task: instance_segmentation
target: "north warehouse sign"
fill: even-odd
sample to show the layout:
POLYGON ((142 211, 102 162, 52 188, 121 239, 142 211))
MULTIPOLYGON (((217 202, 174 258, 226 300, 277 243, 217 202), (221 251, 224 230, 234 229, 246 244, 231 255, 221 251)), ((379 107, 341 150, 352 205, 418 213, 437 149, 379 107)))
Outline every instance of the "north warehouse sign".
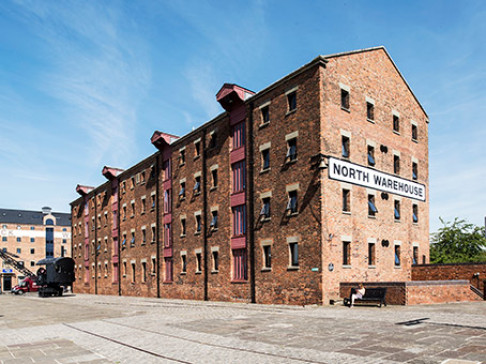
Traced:
POLYGON ((334 180, 346 182, 398 195, 421 201, 426 201, 426 189, 425 185, 398 177, 356 164, 330 157, 329 160, 329 178, 334 180))

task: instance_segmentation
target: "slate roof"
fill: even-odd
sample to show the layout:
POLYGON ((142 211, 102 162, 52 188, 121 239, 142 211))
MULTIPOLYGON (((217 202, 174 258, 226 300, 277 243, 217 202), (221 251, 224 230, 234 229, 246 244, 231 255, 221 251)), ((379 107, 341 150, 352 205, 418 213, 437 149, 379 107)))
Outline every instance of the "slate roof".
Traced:
MULTIPOLYGON (((31 225, 43 225, 43 219, 44 215, 42 211, 17 210, 15 209, 4 209, 0 208, 0 223, 9 223, 31 225)), ((65 213, 51 212, 51 213, 56 219, 56 226, 71 226, 71 216, 69 213, 65 213)))

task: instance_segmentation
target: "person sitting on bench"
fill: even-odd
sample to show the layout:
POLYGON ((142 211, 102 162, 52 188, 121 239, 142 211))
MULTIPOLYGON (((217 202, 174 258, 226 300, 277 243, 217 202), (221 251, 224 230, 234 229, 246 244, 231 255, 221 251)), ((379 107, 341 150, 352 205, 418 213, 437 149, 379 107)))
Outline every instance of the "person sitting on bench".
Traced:
POLYGON ((356 289, 352 289, 351 291, 350 300, 350 308, 353 307, 355 299, 362 299, 365 293, 365 289, 363 283, 359 283, 357 291, 356 289))

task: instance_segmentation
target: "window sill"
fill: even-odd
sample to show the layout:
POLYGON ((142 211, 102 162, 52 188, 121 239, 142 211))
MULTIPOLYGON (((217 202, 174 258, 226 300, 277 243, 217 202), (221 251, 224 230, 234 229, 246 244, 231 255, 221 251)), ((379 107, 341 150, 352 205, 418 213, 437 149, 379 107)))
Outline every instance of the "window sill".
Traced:
POLYGON ((262 267, 261 272, 270 272, 273 270, 270 268, 263 268, 262 267))
POLYGON ((418 143, 418 140, 413 138, 410 140, 415 143, 418 143))
POLYGON ((299 160, 298 159, 296 156, 295 159, 289 160, 285 162, 285 165, 290 165, 295 163, 299 160))
POLYGON ((210 228, 210 232, 212 232, 213 233, 218 231, 220 229, 216 227, 217 228, 210 228))
POLYGON ((368 269, 376 269, 376 266, 374 265, 370 265, 369 264, 368 269))
POLYGON ((174 282, 172 281, 163 281, 163 284, 171 284, 174 282))
POLYGON ((270 121, 269 121, 267 122, 266 122, 259 124, 258 128, 261 129, 265 128, 266 127, 270 124, 270 121))
POLYGON ((371 219, 376 219, 376 216, 372 215, 368 215, 368 218, 371 219))
POLYGON ((135 216, 136 215, 131 215, 130 217, 132 220, 135 216))
POLYGON ((267 173, 271 171, 271 168, 268 168, 260 170, 260 175, 267 173))
POLYGON ((179 202, 181 202, 185 200, 185 197, 180 197, 179 200, 179 202))
POLYGON ((141 246, 145 246, 146 244, 146 242, 142 242, 141 245, 141 246))
POLYGON ((180 272, 180 275, 186 275, 188 273, 184 272, 180 272))
POLYGON ((296 107, 295 109, 289 110, 287 112, 285 116, 288 116, 295 113, 297 111, 296 107))
POLYGON ((351 215, 351 212, 349 211, 342 211, 342 214, 347 215, 351 215))
POLYGON ((263 224, 263 222, 267 222, 271 221, 271 217, 264 217, 260 220, 263 224))
POLYGON ((367 118, 367 121, 371 123, 375 124, 375 121, 372 119, 367 118))
POLYGON ((198 192, 194 192, 193 196, 198 196, 202 193, 200 191, 198 192))
POLYGON ((212 269, 211 274, 215 274, 219 273, 219 270, 213 270, 212 269))
POLYGON ((291 213, 287 213, 287 217, 294 217, 298 215, 300 213, 298 212, 289 212, 291 213))
POLYGON ((197 275, 201 275, 202 273, 202 271, 196 271, 195 274, 197 275))
POLYGON ((397 223, 401 223, 401 220, 399 219, 394 219, 394 222, 397 223))
POLYGON ((200 155, 196 155, 195 157, 194 155, 194 160, 196 160, 200 158, 200 155))
POLYGON ((196 236, 201 235, 201 231, 197 232, 195 232, 194 235, 196 236))
POLYGON ((403 267, 399 266, 394 266, 394 269, 400 269, 403 267))
POLYGON ((155 244, 156 242, 155 241, 151 241, 150 244, 155 244))
POLYGON ((295 271, 299 270, 299 266, 288 266, 287 269, 287 271, 295 271))
POLYGON ((412 225, 417 226, 420 224, 417 222, 413 222, 412 225))
POLYGON ((186 236, 186 234, 182 234, 181 233, 180 238, 185 238, 186 236))
POLYGON ((235 284, 245 284, 249 282, 246 280, 241 280, 235 279, 230 281, 232 282, 230 283, 235 284))
POLYGON ((185 163, 181 163, 180 162, 179 167, 181 167, 185 166, 185 163))
POLYGON ((344 108, 346 107, 341 106, 341 110, 345 111, 349 113, 350 113, 350 109, 348 108, 344 108))
POLYGON ((393 133, 397 135, 400 135, 400 132, 399 131, 393 130, 393 133))
POLYGON ((213 191, 217 189, 217 186, 212 186, 210 189, 210 191, 213 191))
POLYGON ((147 212, 143 211, 142 210, 141 215, 145 215, 145 213, 147 212))
POLYGON ((342 265, 342 268, 345 269, 351 269, 352 268, 351 265, 342 265))

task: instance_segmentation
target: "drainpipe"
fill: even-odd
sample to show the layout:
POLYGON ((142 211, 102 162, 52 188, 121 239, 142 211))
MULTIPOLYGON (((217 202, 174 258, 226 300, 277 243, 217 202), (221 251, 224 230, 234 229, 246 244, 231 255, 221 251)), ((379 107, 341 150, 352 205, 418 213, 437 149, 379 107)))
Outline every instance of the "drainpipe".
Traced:
POLYGON ((256 289, 255 266, 255 259, 254 228, 254 174, 254 149, 253 126, 253 112, 254 106, 253 102, 250 102, 249 107, 248 130, 247 134, 248 138, 247 149, 247 184, 248 188, 247 195, 248 208, 247 210, 248 232, 249 259, 250 267, 250 291, 251 303, 256 303, 256 289))
POLYGON ((94 272, 95 270, 95 295, 99 294, 98 293, 97 279, 98 273, 97 268, 98 245, 97 238, 97 228, 98 230, 97 221, 98 223, 97 214, 97 198, 96 193, 93 194, 94 198, 94 240, 95 244, 94 251, 95 258, 94 259, 95 267, 94 272))
POLYGON ((120 296, 122 295, 121 284, 121 245, 122 243, 120 237, 121 239, 121 229, 120 224, 121 220, 120 217, 121 197, 120 180, 117 176, 117 228, 118 232, 117 234, 118 244, 117 248, 118 262, 117 268, 118 272, 118 295, 120 296))
POLYGON ((204 129, 203 134, 201 138, 202 158, 202 179, 203 205, 203 225, 204 229, 203 240, 203 250, 204 282, 204 300, 207 301, 209 300, 208 293, 208 283, 209 279, 208 270, 208 233, 209 231, 207 222, 208 220, 208 211, 207 190, 206 149, 206 129, 204 129))
POLYGON ((161 152, 159 151, 156 156, 155 168, 156 184, 156 193, 155 197, 156 207, 156 276, 157 294, 157 298, 160 298, 160 268, 159 270, 160 264, 160 247, 159 230, 160 222, 159 211, 160 213, 159 204, 160 172, 159 166, 161 157, 160 159, 161 152))

